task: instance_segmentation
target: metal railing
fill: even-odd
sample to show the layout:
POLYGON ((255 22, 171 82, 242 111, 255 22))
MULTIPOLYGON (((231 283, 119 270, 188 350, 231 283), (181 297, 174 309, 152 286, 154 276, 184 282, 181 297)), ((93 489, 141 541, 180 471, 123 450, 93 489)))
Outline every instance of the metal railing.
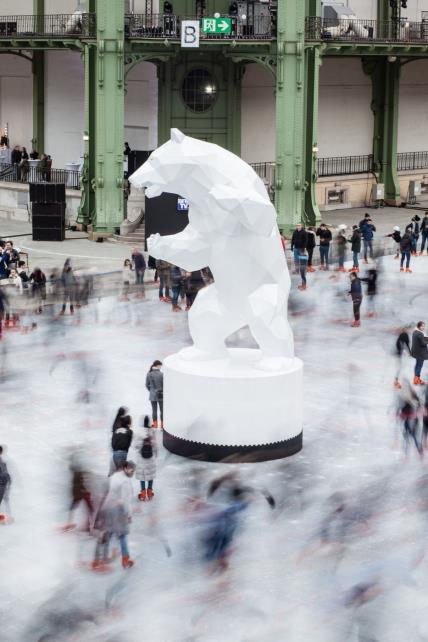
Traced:
MULTIPOLYGON (((202 20, 202 18, 193 16, 179 16, 171 14, 155 14, 151 15, 141 14, 128 14, 125 18, 125 37, 130 38, 141 38, 159 39, 170 38, 179 39, 181 35, 181 21, 186 20, 202 20)), ((271 14, 262 16, 250 16, 244 20, 238 16, 220 16, 231 21, 230 33, 203 33, 200 29, 200 39, 205 40, 248 40, 271 39, 275 37, 271 14)))
POLYGON ((88 38, 96 36, 96 15, 88 13, 81 14, 77 12, 74 14, 62 14, 38 16, 36 15, 18 15, 0 16, 0 38, 25 38, 46 37, 50 38, 59 37, 63 38, 74 37, 88 38))
POLYGON ((424 169, 428 168, 428 151, 422 151, 418 152, 413 152, 397 153, 397 171, 410 171, 415 170, 424 169))
POLYGON ((335 176, 351 174, 359 174, 372 172, 374 168, 373 157, 372 155, 360 155, 358 156, 320 158, 317 159, 317 173, 319 177, 335 176))
POLYGON ((350 18, 334 20, 316 17, 306 17, 305 38, 309 40, 364 42, 396 42, 413 43, 428 42, 428 20, 420 22, 411 22, 402 20, 394 21, 381 21, 350 18))
POLYGON ((7 164, 0 164, 0 182, 34 183, 44 182, 63 183, 70 189, 80 189, 80 172, 77 170, 72 170, 34 167, 24 168, 17 165, 7 164))

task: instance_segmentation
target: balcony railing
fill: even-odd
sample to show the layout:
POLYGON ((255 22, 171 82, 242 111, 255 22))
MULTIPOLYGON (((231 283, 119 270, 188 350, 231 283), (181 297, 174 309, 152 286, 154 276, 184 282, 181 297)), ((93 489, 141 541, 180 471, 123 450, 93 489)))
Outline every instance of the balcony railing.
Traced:
MULTIPOLYGON (((139 14, 130 14, 125 17, 125 34, 126 38, 151 39, 163 39, 168 38, 179 39, 181 35, 181 24, 183 20, 203 20, 194 16, 179 16, 171 14, 155 14, 151 15, 139 14)), ((270 13, 269 15, 248 17, 244 20, 237 16, 221 16, 231 21, 231 28, 230 33, 203 33, 201 27, 200 34, 200 40, 268 40, 274 38, 274 30, 270 13)))
POLYGON ((80 172, 77 170, 72 170, 49 168, 44 169, 37 167, 31 167, 27 169, 22 168, 16 165, 8 164, 0 164, 0 182, 5 182, 12 183, 16 182, 21 183, 36 183, 43 182, 64 183, 70 189, 80 189, 80 172))
POLYGON ((428 168, 428 151, 422 151, 420 152, 411 152, 401 153, 397 154, 397 171, 410 171, 415 170, 424 169, 428 168))
MULTIPOLYGON (((370 173, 375 171, 373 155, 361 155, 356 156, 321 158, 317 159, 317 173, 318 177, 340 176, 370 173)), ((428 169, 428 151, 422 151, 418 152, 406 152, 397 154, 397 171, 410 171, 428 169)), ((275 180, 275 162, 265 162, 261 163, 251 163, 252 167, 263 181, 269 190, 274 190, 275 180)))
POLYGON ((345 19, 335 20, 312 17, 308 17, 306 21, 305 36, 307 40, 315 40, 349 42, 388 42, 411 43, 428 43, 428 21, 412 22, 399 20, 395 21, 385 21, 354 19, 350 17, 345 19))
POLYGON ((359 156, 338 157, 322 158, 318 158, 317 163, 317 172, 319 177, 338 176, 343 175, 368 173, 373 171, 373 155, 361 155, 359 156))
POLYGON ((82 13, 77 12, 73 14, 62 14, 38 16, 36 15, 22 15, 0 16, 0 39, 7 38, 53 38, 57 37, 66 38, 71 38, 75 37, 84 38, 94 37, 96 33, 96 14, 82 13))

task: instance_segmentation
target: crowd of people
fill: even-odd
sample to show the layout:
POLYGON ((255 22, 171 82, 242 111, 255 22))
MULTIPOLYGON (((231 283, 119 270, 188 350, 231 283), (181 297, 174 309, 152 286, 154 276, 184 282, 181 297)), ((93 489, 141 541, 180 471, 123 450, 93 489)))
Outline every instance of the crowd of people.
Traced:
MULTIPOLYGON (((38 178, 44 181, 48 182, 50 181, 52 165, 52 160, 51 156, 47 154, 42 154, 39 158, 39 153, 34 148, 29 154, 26 148, 27 147, 16 145, 11 152, 11 163, 14 168, 15 180, 23 183, 28 182, 30 171, 30 160, 38 160, 37 168, 38 178)), ((30 176, 30 180, 34 180, 35 176, 30 176)))
POLYGON ((189 311, 199 291, 212 281, 212 276, 208 268, 188 272, 175 265, 163 260, 156 260, 149 255, 147 264, 143 253, 136 247, 132 253, 131 259, 125 259, 122 272, 122 300, 129 300, 129 295, 132 287, 136 288, 136 297, 145 298, 145 275, 146 269, 153 270, 153 280, 158 287, 159 301, 171 304, 171 308, 173 312, 189 311))

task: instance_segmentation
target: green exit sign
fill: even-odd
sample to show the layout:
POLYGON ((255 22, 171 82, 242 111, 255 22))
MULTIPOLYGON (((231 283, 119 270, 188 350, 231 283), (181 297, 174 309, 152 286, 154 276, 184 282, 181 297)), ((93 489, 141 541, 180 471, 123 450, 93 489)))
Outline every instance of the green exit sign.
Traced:
POLYGON ((202 18, 202 33, 207 34, 230 34, 232 30, 232 22, 231 18, 202 18))

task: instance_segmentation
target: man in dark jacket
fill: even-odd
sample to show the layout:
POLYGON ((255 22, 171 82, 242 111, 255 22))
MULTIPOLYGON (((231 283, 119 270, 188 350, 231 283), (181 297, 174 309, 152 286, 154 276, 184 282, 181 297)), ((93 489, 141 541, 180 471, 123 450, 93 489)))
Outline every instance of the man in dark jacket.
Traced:
POLYGON ((428 252, 428 212, 426 212, 423 219, 422 218, 421 226, 420 228, 422 237, 421 248, 420 254, 422 255, 425 248, 425 244, 427 244, 427 254, 428 252))
POLYGON ((321 263, 320 270, 329 270, 328 264, 330 244, 332 240, 332 234, 331 232, 323 222, 317 230, 316 234, 320 239, 320 261, 321 263))
POLYGON ((299 273, 299 256, 302 252, 306 250, 307 242, 307 233, 302 224, 298 223, 293 233, 291 241, 291 249, 293 253, 295 268, 295 273, 299 273))
POLYGON ((351 239, 349 241, 351 244, 351 248, 353 256, 353 267, 351 271, 355 272, 359 272, 359 264, 358 257, 361 250, 361 234, 359 229, 357 225, 353 225, 353 231, 351 239))
POLYGON ((352 323, 352 327, 360 327, 360 308, 362 301, 362 288, 360 280, 357 276, 355 272, 350 273, 351 286, 350 290, 347 295, 351 295, 353 304, 354 322, 352 323))
POLYGON ((368 264, 368 260, 367 256, 369 250, 370 258, 373 259, 373 244, 374 232, 376 231, 376 227, 373 224, 371 219, 367 218, 366 222, 360 227, 363 240, 364 250, 364 262, 368 264))
POLYGON ((137 292, 137 296, 142 298, 145 296, 144 283, 144 278, 146 267, 146 263, 143 254, 135 247, 132 254, 132 261, 134 266, 136 277, 135 281, 136 285, 141 287, 139 292, 137 292))
POLYGON ((410 264, 411 253, 412 243, 411 237, 409 231, 406 231, 402 237, 400 243, 401 260, 400 263, 400 271, 404 271, 411 273, 410 264), (406 269, 404 270, 404 261, 406 258, 406 269))
POLYGON ((414 385, 425 385, 425 382, 421 378, 421 373, 424 361, 428 359, 428 338, 425 334, 425 324, 423 321, 419 321, 412 335, 412 356, 416 359, 414 374, 414 379, 413 381, 414 385))

